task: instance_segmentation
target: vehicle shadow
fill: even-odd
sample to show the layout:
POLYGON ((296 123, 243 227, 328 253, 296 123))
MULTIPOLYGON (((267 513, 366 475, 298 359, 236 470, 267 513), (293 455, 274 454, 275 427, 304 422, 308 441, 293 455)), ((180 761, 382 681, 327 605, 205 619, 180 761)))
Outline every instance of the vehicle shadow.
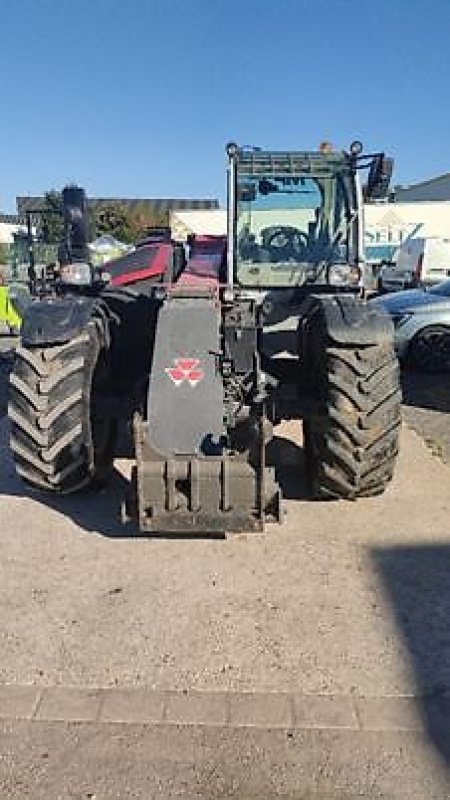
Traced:
POLYGON ((2 453, 2 468, 0 474, 0 495, 29 499, 58 513, 72 520, 78 526, 85 531, 99 534, 107 537, 120 538, 140 535, 137 526, 134 522, 123 520, 123 506, 130 482, 115 468, 110 478, 101 488, 63 496, 48 494, 32 488, 23 482, 15 473, 14 467, 11 459, 2 453))
POLYGON ((417 686, 417 697, 418 709, 431 740, 448 765, 450 761, 450 545, 428 545, 380 547, 372 549, 376 569, 381 578, 392 607, 397 624, 408 650, 417 686))
POLYGON ((303 500, 310 499, 310 494, 306 475, 304 451, 302 447, 292 440, 284 437, 275 435, 267 447, 266 454, 266 460, 267 466, 272 466, 275 470, 275 477, 280 486, 284 498, 288 500, 303 500))
MULTIPOLYGON (((8 433, 8 425, 5 419, 2 426, 0 485, 0 495, 30 499, 70 519, 83 530, 112 538, 125 538, 143 535, 147 537, 172 539, 187 538, 224 538, 224 534, 191 534, 187 532, 179 534, 140 534, 137 523, 125 518, 125 502, 129 494, 130 482, 123 470, 115 467, 110 478, 101 488, 63 496, 48 494, 31 488, 16 475, 13 460, 7 443, 8 433)), ((275 465, 276 475, 286 499, 303 499, 307 497, 307 488, 304 473, 303 449, 290 440, 277 435, 268 447, 269 465, 275 465)), ((125 433, 120 441, 120 458, 132 459, 130 438, 125 433)))
POLYGON ((425 374, 406 369, 402 371, 401 380, 404 406, 444 412, 450 412, 450 373, 425 374))

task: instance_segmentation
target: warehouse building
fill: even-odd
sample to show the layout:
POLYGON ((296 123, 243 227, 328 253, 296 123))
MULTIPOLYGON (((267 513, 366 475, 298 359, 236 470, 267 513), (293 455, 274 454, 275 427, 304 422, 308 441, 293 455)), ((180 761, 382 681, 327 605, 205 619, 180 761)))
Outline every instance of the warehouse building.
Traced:
POLYGON ((406 186, 399 186, 395 187, 395 200, 397 203, 450 201, 450 173, 446 173, 431 179, 406 186))
MULTIPOLYGON (((88 197, 88 206, 92 208, 97 208, 100 206, 109 206, 113 204, 119 204, 127 207, 128 210, 134 213, 139 214, 151 213, 157 215, 167 214, 168 217, 172 211, 179 210, 196 210, 215 209, 219 207, 218 199, 202 198, 103 198, 88 197)), ((21 216, 25 216, 26 212, 40 210, 44 203, 44 197, 20 196, 16 198, 17 213, 21 216)))

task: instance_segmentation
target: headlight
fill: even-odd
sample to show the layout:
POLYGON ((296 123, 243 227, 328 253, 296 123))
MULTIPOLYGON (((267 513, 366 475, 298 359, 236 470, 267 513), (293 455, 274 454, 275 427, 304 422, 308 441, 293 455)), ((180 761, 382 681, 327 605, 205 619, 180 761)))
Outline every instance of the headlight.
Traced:
POLYGON ((92 282, 92 270, 89 264, 82 262, 77 262, 62 266, 60 273, 61 280, 64 284, 82 286, 90 285, 92 282))
POLYGON ((359 267, 353 265, 343 264, 336 264, 330 266, 328 274, 328 280, 331 285, 344 285, 357 286, 360 282, 362 273, 359 267))

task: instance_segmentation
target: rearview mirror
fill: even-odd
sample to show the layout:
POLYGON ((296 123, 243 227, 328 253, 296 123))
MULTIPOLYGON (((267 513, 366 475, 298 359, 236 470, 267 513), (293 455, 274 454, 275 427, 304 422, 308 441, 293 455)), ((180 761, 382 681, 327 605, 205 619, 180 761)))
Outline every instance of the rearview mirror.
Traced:
POLYGON ((365 200, 383 199, 387 196, 390 182, 393 170, 393 166, 394 162, 392 158, 386 157, 383 153, 374 157, 369 171, 367 183, 364 187, 363 192, 365 200))

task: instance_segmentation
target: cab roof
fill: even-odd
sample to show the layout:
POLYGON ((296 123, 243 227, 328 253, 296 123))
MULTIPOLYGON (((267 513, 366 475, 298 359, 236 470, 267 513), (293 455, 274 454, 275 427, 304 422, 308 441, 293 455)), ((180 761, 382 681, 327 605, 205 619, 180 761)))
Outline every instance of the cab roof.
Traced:
POLYGON ((352 161, 350 156, 342 151, 323 152, 313 151, 267 151, 238 149, 236 156, 236 165, 238 174, 258 177, 287 175, 291 176, 324 175, 330 175, 347 170, 351 170, 352 161))

